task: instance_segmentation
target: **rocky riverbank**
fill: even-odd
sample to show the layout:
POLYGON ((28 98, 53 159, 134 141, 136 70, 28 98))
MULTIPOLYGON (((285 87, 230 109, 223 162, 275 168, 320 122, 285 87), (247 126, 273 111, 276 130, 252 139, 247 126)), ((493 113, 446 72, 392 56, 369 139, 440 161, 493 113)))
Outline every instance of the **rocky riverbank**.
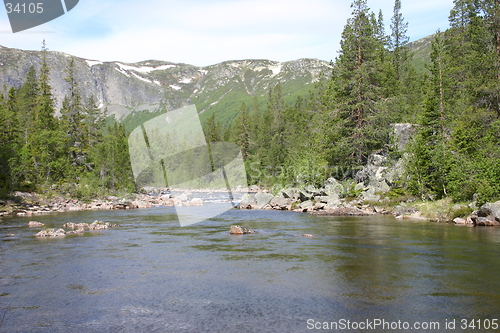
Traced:
POLYGON ((363 216, 379 214, 392 214, 398 219, 418 220, 434 222, 454 223, 458 225, 477 226, 500 226, 500 201, 493 203, 488 203, 476 208, 476 202, 456 204, 449 199, 434 201, 421 201, 414 197, 402 197, 398 200, 385 197, 383 192, 376 192, 378 197, 376 201, 364 199, 364 195, 367 191, 372 192, 371 188, 363 188, 363 184, 354 185, 361 190, 357 197, 345 197, 345 186, 332 178, 327 181, 325 186, 321 188, 308 187, 304 189, 290 188, 281 190, 275 195, 263 190, 245 194, 242 199, 240 205, 240 209, 263 209, 286 210, 297 212, 305 212, 313 215, 336 216, 363 216))
POLYGON ((135 209, 142 208, 149 208, 157 206, 172 206, 176 205, 185 206, 203 206, 203 200, 199 198, 195 198, 189 199, 187 195, 183 193, 175 196, 169 193, 163 194, 138 194, 130 195, 126 198, 120 198, 113 196, 93 200, 89 202, 84 202, 77 199, 67 198, 62 196, 48 197, 35 193, 15 192, 9 200, 0 200, 0 216, 10 215, 29 216, 53 212, 61 212, 91 210, 135 209))

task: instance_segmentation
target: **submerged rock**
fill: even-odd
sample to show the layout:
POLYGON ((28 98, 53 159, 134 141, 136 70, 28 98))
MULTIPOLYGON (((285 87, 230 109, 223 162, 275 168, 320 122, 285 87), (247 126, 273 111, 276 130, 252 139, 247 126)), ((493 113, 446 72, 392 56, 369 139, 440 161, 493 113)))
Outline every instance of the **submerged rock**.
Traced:
POLYGON ((113 227, 118 227, 118 225, 116 224, 111 224, 108 222, 104 222, 96 220, 89 225, 88 224, 88 229, 91 230, 98 230, 105 229, 113 227))
POLYGON ((256 233, 256 231, 248 229, 248 228, 236 225, 232 225, 230 228, 230 234, 234 235, 251 234, 256 233))
POLYGON ((116 227, 120 226, 117 224, 112 224, 108 222, 104 222, 96 220, 90 224, 86 223, 76 223, 70 222, 63 225, 63 227, 68 229, 75 230, 76 228, 76 232, 71 232, 74 233, 83 233, 84 229, 93 230, 98 230, 116 227))
POLYGON ((82 234, 84 233, 84 229, 76 229, 78 230, 74 230, 68 231, 66 232, 67 236, 69 234, 82 234))
POLYGON ((88 228, 89 225, 86 223, 78 223, 78 224, 71 222, 64 224, 63 227, 65 228, 73 230, 76 229, 81 229, 88 228))
POLYGON ((62 237, 66 236, 66 232, 62 229, 49 228, 41 231, 36 234, 35 233, 35 237, 40 237, 38 238, 45 237, 62 237))
POLYGON ((40 227, 44 226, 44 224, 36 221, 31 221, 28 223, 28 227, 40 227))

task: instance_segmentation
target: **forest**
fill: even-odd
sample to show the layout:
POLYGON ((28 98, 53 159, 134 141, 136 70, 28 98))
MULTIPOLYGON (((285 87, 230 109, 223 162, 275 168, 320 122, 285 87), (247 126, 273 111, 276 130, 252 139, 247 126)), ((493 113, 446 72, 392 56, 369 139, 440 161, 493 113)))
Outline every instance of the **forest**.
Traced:
POLYGON ((371 152, 378 151, 393 158, 405 157, 405 176, 392 186, 392 192, 402 195, 412 195, 425 200, 448 198, 458 201, 478 200, 484 202, 500 198, 500 35, 500 0, 455 0, 449 18, 450 28, 444 32, 437 31, 432 40, 431 61, 423 72, 417 70, 412 60, 413 55, 408 47, 407 24, 403 16, 401 0, 396 0, 389 33, 385 32, 382 13, 375 14, 369 8, 366 0, 357 0, 352 3, 352 14, 344 28, 339 55, 332 64, 332 72, 319 81, 309 95, 298 98, 294 105, 285 105, 279 85, 270 90, 266 110, 259 110, 257 101, 252 105, 243 105, 234 126, 222 129, 217 123, 215 114, 210 118, 206 125, 208 141, 217 141, 222 136, 239 144, 242 148, 252 183, 279 183, 293 186, 308 184, 319 186, 330 176, 337 178, 352 178, 366 163, 371 152), (394 148, 391 135, 394 123, 412 123, 418 129, 410 145, 402 152, 394 148))
MULTIPOLYGON (((352 178, 365 165, 370 154, 376 150, 394 159, 405 157, 405 176, 391 186, 394 193, 415 196, 425 200, 448 198, 458 201, 478 200, 484 202, 500 199, 500 25, 500 0, 455 0, 449 16, 450 28, 443 32, 437 31, 433 38, 430 62, 423 71, 416 69, 409 46, 408 23, 404 18, 401 0, 395 0, 389 32, 385 29, 383 13, 373 13, 365 0, 355 0, 341 37, 340 48, 329 73, 324 73, 307 95, 299 97, 291 104, 285 102, 280 84, 269 89, 266 108, 256 96, 251 105, 242 104, 234 123, 221 125, 214 113, 203 126, 207 142, 229 141, 240 145, 245 162, 249 183, 271 187, 276 184, 299 187, 308 185, 321 186, 328 177, 334 177, 341 181, 352 178), (411 123, 417 129, 412 141, 403 151, 395 150, 391 134, 394 123, 411 123)), ((31 69, 22 87, 5 89, 0 96, 0 197, 16 191, 55 191, 79 198, 91 198, 110 193, 124 193, 136 191, 128 154, 127 134, 122 124, 105 122, 107 115, 97 107, 93 98, 82 100, 70 59, 65 75, 70 88, 61 109, 56 112, 48 78, 49 68, 43 58, 40 70, 31 69)))
POLYGON ((106 127, 106 111, 101 111, 92 97, 85 101, 82 100, 78 84, 74 76, 74 58, 69 59, 65 79, 69 85, 69 94, 65 97, 59 116, 56 115, 49 79, 49 68, 46 61, 46 48, 44 47, 41 67, 38 74, 32 66, 28 73, 24 84, 16 89, 12 87, 0 95, 0 196, 7 196, 14 191, 36 191, 42 193, 59 193, 71 197, 82 199, 88 199, 112 193, 128 193, 136 190, 129 160, 127 136, 122 125, 115 123, 106 127))

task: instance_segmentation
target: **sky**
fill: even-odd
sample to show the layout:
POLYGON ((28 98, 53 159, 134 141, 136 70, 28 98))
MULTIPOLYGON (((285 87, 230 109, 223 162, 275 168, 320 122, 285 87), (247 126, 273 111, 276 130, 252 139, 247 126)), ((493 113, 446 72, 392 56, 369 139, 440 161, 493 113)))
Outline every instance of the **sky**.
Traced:
MULTIPOLYGON (((337 58, 342 31, 351 13, 350 0, 113 0, 80 0, 76 7, 62 16, 42 25, 22 32, 12 33, 5 9, 0 11, 0 46, 30 50, 39 50, 44 39, 50 51, 59 51, 83 58, 104 61, 118 61, 130 63, 152 59, 206 66, 229 60, 252 59, 266 59, 278 61, 286 61, 304 58, 315 58, 328 61, 337 58)), ((454 0, 402 0, 402 14, 409 24, 408 35, 411 41, 448 29, 448 17, 454 0)), ((374 13, 382 10, 388 33, 395 1, 368 0, 368 5, 374 13)))

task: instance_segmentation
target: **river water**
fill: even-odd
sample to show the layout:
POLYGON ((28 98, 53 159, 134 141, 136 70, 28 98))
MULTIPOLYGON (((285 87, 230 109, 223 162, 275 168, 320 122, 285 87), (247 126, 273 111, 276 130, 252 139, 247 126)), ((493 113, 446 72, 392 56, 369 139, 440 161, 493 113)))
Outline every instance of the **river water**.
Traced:
MULTIPOLYGON (((368 323, 377 319, 385 321, 387 326, 373 326, 375 332, 394 332, 395 322, 438 322, 440 329, 415 331, 454 331, 445 327, 455 321, 457 333, 467 331, 459 329, 462 320, 488 326, 500 317, 500 228, 473 228, 431 223, 403 221, 384 216, 351 218, 318 216, 284 211, 232 210, 212 219, 187 227, 180 227, 172 207, 120 211, 94 211, 59 213, 33 217, 4 218, 0 223, 0 332, 310 332, 322 328, 334 328, 331 323, 368 323), (68 222, 91 222, 98 220, 120 224, 119 228, 88 232, 83 236, 70 236, 60 239, 37 239, 32 236, 40 228, 27 228, 28 221, 35 220, 45 223, 47 227, 59 227, 68 222), (259 231, 256 235, 231 236, 228 232, 231 224, 238 224, 259 231), (314 234, 313 239, 302 234, 314 234)), ((191 207, 194 214, 205 207, 191 207)), ((353 329, 344 331, 370 331, 353 329)))

